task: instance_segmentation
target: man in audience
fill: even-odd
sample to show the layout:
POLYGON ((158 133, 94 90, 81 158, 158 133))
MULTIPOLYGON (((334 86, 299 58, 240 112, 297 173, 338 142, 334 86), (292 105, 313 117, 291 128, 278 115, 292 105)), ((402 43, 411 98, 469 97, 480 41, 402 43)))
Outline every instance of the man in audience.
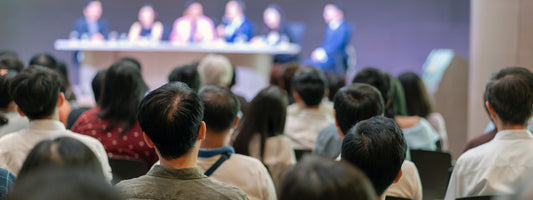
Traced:
POLYGON ((519 184, 525 180, 527 174, 533 172, 533 137, 527 128, 529 122, 533 113, 533 73, 524 68, 513 67, 499 70, 486 85, 485 94, 485 106, 498 131, 495 137, 489 142, 469 150, 460 156, 456 163, 448 188, 445 199, 453 199, 470 196, 482 196, 514 193, 519 184))
POLYGON ((188 1, 185 5, 185 10, 182 17, 178 18, 174 23, 174 24, 169 40, 173 41, 184 42, 198 42, 211 41, 215 39, 216 35, 213 21, 208 17, 205 16, 203 12, 203 5, 196 1, 188 1))
POLYGON ((252 38, 254 29, 252 22, 246 18, 245 14, 245 3, 241 0, 230 0, 226 5, 225 14, 222 20, 222 24, 217 27, 217 32, 220 38, 224 38, 226 42, 232 43, 235 42, 247 42, 252 38))
POLYGON ((202 121, 204 108, 200 99, 196 93, 183 83, 176 82, 165 85, 149 93, 140 103, 138 117, 139 124, 144 132, 143 136, 149 146, 155 148, 160 160, 146 175, 133 179, 120 182, 116 186, 128 199, 197 199, 201 198, 206 199, 248 199, 244 193, 239 189, 226 184, 215 182, 208 178, 197 166, 198 153, 201 142, 206 136, 206 124, 202 121), (178 185, 180 187, 168 187, 178 185))
POLYGON ((74 31, 76 31, 79 37, 86 34, 89 38, 87 39, 100 41, 105 40, 109 31, 108 25, 106 21, 101 19, 102 11, 102 5, 100 0, 87 0, 83 7, 83 14, 84 16, 80 18, 75 22, 74 27, 74 31))
POLYGON ((199 74, 197 69, 198 67, 198 63, 195 63, 191 64, 175 67, 168 76, 168 81, 171 82, 179 81, 185 83, 192 89, 195 91, 198 91, 201 83, 199 74))
POLYGON ((233 130, 237 127, 239 120, 238 114, 239 108, 239 102, 229 89, 218 86, 206 86, 200 90, 199 94, 204 106, 204 120, 207 126, 206 139, 202 142, 198 160, 198 165, 206 174, 215 180, 233 185, 241 189, 248 195, 250 199, 276 199, 276 191, 269 173, 265 167, 265 165, 255 158, 234 153, 234 149, 229 144, 233 130))
POLYGON ((358 122, 355 126, 348 131, 342 143, 342 160, 347 161, 353 164, 363 171, 371 181, 378 196, 384 199, 386 190, 390 185, 399 180, 402 175, 401 167, 406 157, 407 145, 402 132, 395 122, 391 119, 380 116, 376 116, 366 120, 358 122))
POLYGON ((59 109, 66 100, 63 93, 60 92, 61 82, 60 76, 55 72, 49 69, 38 66, 32 66, 24 70, 13 79, 10 85, 10 93, 11 93, 20 113, 28 117, 30 121, 29 128, 21 131, 6 135, 0 139, 0 168, 3 168, 17 175, 27 155, 34 145, 45 139, 51 139, 62 136, 66 136, 74 138, 80 141, 89 147, 95 154, 98 158, 102 166, 104 174, 111 181, 111 169, 109 165, 107 155, 102 144, 96 139, 69 131, 65 127, 59 120, 59 109))
POLYGON ((293 148, 301 150, 310 150, 314 147, 319 131, 326 127, 328 125, 334 123, 333 113, 327 109, 321 109, 322 98, 324 98, 327 86, 327 82, 322 72, 314 68, 310 67, 298 73, 293 77, 292 83, 293 97, 298 108, 298 112, 291 111, 291 106, 288 107, 285 130, 285 134, 291 139, 293 148))

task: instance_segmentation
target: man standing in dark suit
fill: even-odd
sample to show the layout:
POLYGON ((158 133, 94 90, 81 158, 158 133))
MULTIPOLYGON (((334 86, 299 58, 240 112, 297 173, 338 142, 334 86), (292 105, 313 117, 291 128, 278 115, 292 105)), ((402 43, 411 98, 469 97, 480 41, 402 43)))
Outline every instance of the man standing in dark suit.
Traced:
POLYGON ((344 20, 344 12, 342 8, 339 4, 331 3, 325 6, 323 14, 324 19, 328 26, 321 46, 313 51, 310 59, 309 64, 318 67, 326 73, 331 73, 342 74, 345 72, 347 65, 347 59, 346 48, 350 40, 352 29, 344 20))
POLYGON ((85 34, 87 34, 90 40, 95 40, 100 41, 105 39, 109 31, 107 22, 101 19, 100 18, 102 14, 102 8, 101 1, 97 0, 89 0, 84 4, 83 13, 84 16, 80 18, 75 22, 74 27, 74 31, 78 32, 78 38, 85 34))
POLYGON ((219 37, 224 38, 228 43, 248 41, 252 38, 254 29, 253 25, 251 21, 247 19, 244 13, 245 9, 245 5, 243 1, 239 0, 230 0, 226 5, 225 14, 222 20, 222 24, 218 26, 217 31, 219 37))

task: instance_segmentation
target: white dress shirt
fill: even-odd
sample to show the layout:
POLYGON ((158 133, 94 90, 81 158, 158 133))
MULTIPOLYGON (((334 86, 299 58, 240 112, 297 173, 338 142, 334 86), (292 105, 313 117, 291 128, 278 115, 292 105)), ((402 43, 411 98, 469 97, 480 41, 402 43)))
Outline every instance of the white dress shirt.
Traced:
POLYGON ((285 135, 291 139, 291 143, 294 149, 312 150, 314 147, 317 138, 320 131, 324 128, 330 124, 335 122, 333 115, 326 109, 320 109, 320 106, 319 109, 303 109, 298 111, 300 112, 295 112, 288 108, 285 127, 285 135))
POLYGON ((4 112, 4 117, 8 119, 8 123, 2 126, 0 126, 0 137, 1 137, 7 134, 25 129, 29 128, 29 121, 27 117, 25 117, 21 116, 18 112, 6 112, 5 114, 4 112))
POLYGON ((386 196, 399 197, 406 198, 414 200, 422 200, 422 186, 419 174, 417 168, 413 162, 405 160, 401 167, 402 175, 397 183, 393 183, 385 192, 386 196))
POLYGON ((103 173, 108 180, 112 180, 112 174, 107 155, 103 146, 99 141, 91 137, 75 133, 68 130, 65 127, 60 121, 54 120, 32 120, 30 122, 29 129, 13 133, 6 135, 0 139, 0 167, 9 171, 17 176, 27 156, 36 144, 43 140, 49 139, 53 139, 64 136, 71 137, 80 141, 90 148, 99 160, 102 166, 103 173))
POLYGON ((533 170, 533 141, 533 137, 529 131, 525 130, 505 130, 497 133, 493 140, 470 150, 461 155, 457 161, 448 186, 445 199, 450 200, 462 197, 491 195, 512 194, 519 185, 533 170))

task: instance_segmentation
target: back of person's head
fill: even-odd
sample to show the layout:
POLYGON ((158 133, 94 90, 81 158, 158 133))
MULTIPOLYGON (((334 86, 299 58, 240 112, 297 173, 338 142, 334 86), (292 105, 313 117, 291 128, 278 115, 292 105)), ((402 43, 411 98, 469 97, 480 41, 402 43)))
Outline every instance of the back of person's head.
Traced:
POLYGON ((16 57, 9 56, 5 56, 1 58, 0 59, 0 69, 11 70, 15 71, 16 72, 21 72, 24 68, 24 64, 16 57))
POLYGON ((524 125, 526 127, 533 113, 533 73, 525 68, 516 68, 509 68, 501 70, 492 76, 492 80, 487 83, 485 91, 486 100, 493 109, 496 114, 501 120, 504 125, 524 125))
POLYGON ((406 103, 407 115, 411 116, 415 116, 426 117, 432 112, 431 104, 429 96, 425 86, 422 80, 416 73, 410 72, 406 72, 399 75, 398 78, 404 90, 406 103))
POLYGON ((184 83, 194 90, 197 91, 199 90, 201 82, 199 74, 197 69, 198 65, 198 63, 194 63, 194 64, 185 65, 174 68, 168 76, 168 81, 171 82, 179 81, 184 83))
POLYGON ((362 83, 354 83, 354 84, 343 87, 337 93, 334 98, 334 105, 336 121, 341 131, 346 134, 350 128, 351 128, 360 121, 368 119, 374 116, 379 116, 383 115, 385 109, 383 100, 379 91, 374 87, 370 85, 362 83))
POLYGON ((381 70, 373 67, 368 67, 357 73, 352 82, 353 83, 365 83, 373 86, 379 90, 382 96, 386 106, 387 106, 389 100, 390 101, 392 95, 391 94, 391 84, 387 74, 381 70))
POLYGON ((392 118, 395 116, 406 116, 407 114, 406 103, 405 98, 405 94, 401 84, 396 78, 389 74, 386 75, 388 76, 391 86, 390 90, 391 98, 390 105, 386 108, 385 115, 387 117, 392 118))
MULTIPOLYGON (((5 110, 7 111, 13 101, 12 97, 9 93, 9 85, 15 75, 15 73, 8 73, 4 75, 0 75, 0 110, 5 110)), ((2 113, 2 111, 0 111, 0 127, 9 123, 8 118, 5 117, 2 113)))
POLYGON ((237 153, 249 155, 249 145, 255 133, 261 135, 261 143, 260 147, 261 151, 261 155, 263 155, 264 149, 264 143, 267 138, 283 134, 285 125, 287 104, 288 104, 287 96, 283 90, 276 86, 269 86, 259 92, 250 103, 237 131, 238 133, 233 145, 237 153))
POLYGON ((96 104, 99 104, 100 98, 102 91, 102 86, 103 84, 106 71, 107 70, 101 70, 97 72, 92 81, 91 84, 96 104))
POLYGON ((40 142, 30 151, 23 164, 18 175, 19 178, 25 177, 33 171, 43 168, 64 166, 82 169, 88 173, 90 173, 94 176, 104 176, 102 170, 101 164, 92 150, 81 142, 73 138, 67 137, 61 137, 54 139, 44 140, 40 142))
POLYGON ((142 66, 140 62, 135 58, 131 57, 124 57, 120 59, 115 63, 117 64, 131 66, 139 70, 140 71, 142 71, 142 66))
POLYGON ((29 65, 38 65, 50 68, 50 69, 57 70, 58 68, 57 69, 58 62, 56 58, 50 54, 45 53, 41 53, 41 54, 34 55, 30 60, 29 65))
POLYGON ((141 102, 139 107, 138 118, 139 123, 143 131, 151 140, 155 145, 161 156, 166 159, 172 159, 179 158, 187 153, 193 148, 198 137, 199 130, 203 119, 203 104, 197 94, 185 84, 180 82, 168 83, 157 89, 149 93, 141 102))
POLYGON ((51 199, 58 200, 70 200, 74 199, 79 200, 119 200, 124 198, 102 177, 96 176, 83 169, 61 166, 63 167, 51 167, 40 169, 33 171, 24 177, 19 177, 12 192, 8 194, 7 200, 47 200, 51 199))
POLYGON ((198 72, 200 76, 201 83, 202 86, 211 85, 216 85, 224 87, 229 87, 232 77, 232 66, 229 60, 225 56, 212 54, 207 56, 201 60, 198 66, 198 72))
POLYGON ((385 117, 377 116, 357 123, 353 128, 349 130, 344 139, 342 145, 342 150, 341 154, 342 160, 347 161, 353 164, 363 171, 371 181, 378 195, 381 196, 384 192, 394 181, 398 176, 406 156, 407 146, 402 131, 393 120, 385 117))
POLYGON ((297 62, 292 62, 284 65, 284 68, 281 77, 279 84, 278 82, 279 87, 285 90, 286 91, 289 98, 290 100, 292 97, 292 79, 297 72, 302 69, 299 63, 297 62))
POLYGON ((9 91, 18 107, 29 119, 40 119, 51 116, 53 115, 56 109, 62 83, 60 76, 57 72, 47 68, 39 66, 30 66, 17 75, 11 82, 9 91))
POLYGON ((121 64, 121 62, 117 62, 107 69, 104 79, 102 91, 99 105, 101 109, 99 116, 100 118, 111 121, 108 127, 109 130, 120 124, 124 130, 128 130, 136 124, 136 117, 138 105, 146 92, 148 91, 148 87, 144 81, 142 76, 139 70, 131 66, 121 64))
POLYGON ((231 129, 235 121, 240 108, 239 102, 235 95, 227 88, 219 86, 206 86, 201 88, 198 94, 204 106, 204 111, 203 120, 206 124, 208 130, 213 130, 214 132, 218 132, 225 131, 231 129))
POLYGON ((376 200, 377 198, 374 190, 368 178, 357 168, 345 162, 339 162, 323 157, 315 155, 306 155, 285 176, 282 180, 279 189, 279 199, 282 200, 304 199, 309 200, 321 200, 325 199, 334 200, 376 200))
POLYGON ((346 85, 346 80, 344 75, 334 74, 328 74, 326 75, 328 82, 329 90, 328 95, 328 99, 331 101, 333 101, 335 95, 340 89, 346 85))
POLYGON ((315 106, 319 105, 324 97, 326 91, 327 85, 327 81, 323 73, 317 69, 312 67, 308 67, 301 71, 296 73, 292 80, 292 87, 293 89, 307 106, 315 106))

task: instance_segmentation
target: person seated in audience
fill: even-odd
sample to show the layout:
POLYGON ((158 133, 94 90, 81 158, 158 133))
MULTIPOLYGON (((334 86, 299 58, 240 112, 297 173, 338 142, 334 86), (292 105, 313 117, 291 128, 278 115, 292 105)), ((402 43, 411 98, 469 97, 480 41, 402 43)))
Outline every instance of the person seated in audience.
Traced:
POLYGON ((98 159, 91 149, 76 139, 68 137, 60 137, 53 139, 47 139, 37 143, 29 153, 24 162, 18 175, 18 178, 23 179, 34 171, 44 168, 51 167, 59 167, 63 166, 67 167, 71 167, 84 170, 86 172, 99 177, 104 178, 101 165, 98 159))
POLYGON ((7 194, 11 192, 13 188, 16 177, 10 172, 4 169, 1 169, 0 167, 0 199, 6 199, 7 194))
POLYGON ((196 43, 213 41, 216 37, 215 28, 213 21, 209 17, 205 16, 203 12, 203 8, 202 4, 197 1, 187 1, 185 4, 185 9, 183 13, 183 16, 175 20, 171 34, 169 40, 171 41, 196 43))
POLYGON ((159 21, 155 21, 157 14, 154 9, 153 5, 149 4, 144 4, 140 9, 138 15, 138 21, 134 22, 129 29, 128 38, 131 41, 137 41, 142 39, 146 39, 156 41, 158 41, 162 39, 163 32, 164 28, 162 23, 159 21))
MULTIPOLYGON (((99 70, 93 78, 91 85, 96 106, 97 105, 99 105, 100 96, 101 94, 101 90, 103 83, 106 70, 99 70)), ((93 108, 89 107, 80 107, 72 110, 69 114, 67 119, 67 123, 66 127, 67 129, 71 129, 73 124, 77 121, 82 114, 91 109, 93 108)))
POLYGON ((29 128, 10 134, 6 135, 0 139, 0 168, 4 168, 17 176, 24 160, 34 145, 43 140, 64 136, 72 137, 80 141, 89 147, 95 154, 99 160, 103 170, 102 170, 107 179, 111 180, 111 170, 105 150, 101 143, 96 139, 67 130, 64 125, 59 120, 59 109, 66 100, 61 90, 61 76, 52 70, 38 66, 30 66, 17 75, 12 81, 10 85, 10 92, 21 113, 28 117, 30 121, 29 128))
POLYGON ((142 131, 137 120, 136 113, 140 102, 149 88, 144 81, 139 70, 131 66, 124 65, 119 62, 114 64, 107 70, 104 79, 100 102, 98 106, 82 114, 73 125, 71 130, 78 133, 96 138, 103 144, 109 157, 132 159, 136 159, 144 161, 149 165, 154 164, 158 159, 154 150, 146 145, 142 136, 142 131))
POLYGON ((295 199, 318 200, 330 199, 331 200, 377 200, 376 194, 371 183, 364 173, 355 167, 343 161, 339 162, 327 158, 314 155, 305 155, 301 161, 291 170, 287 174, 283 179, 279 188, 279 200, 291 200, 295 199))
POLYGON ((222 19, 222 23, 217 28, 217 32, 219 37, 230 43, 238 42, 247 42, 253 37, 254 27, 252 23, 245 15, 245 10, 246 10, 244 2, 241 0, 231 0, 227 2, 225 9, 225 14, 222 19))
POLYGON ((319 68, 326 73, 343 74, 345 73, 347 66, 347 57, 346 48, 350 41, 352 29, 344 19, 344 13, 343 6, 337 3, 329 3, 324 7, 323 16, 325 21, 328 25, 321 46, 315 49, 312 53, 310 58, 307 62, 308 64, 319 68))
POLYGON ((371 181, 377 195, 381 197, 380 199, 385 199, 385 192, 392 184, 397 182, 403 174, 401 168, 406 157, 407 145, 401 130, 396 123, 392 119, 380 116, 376 116, 369 119, 358 122, 355 126, 348 131, 342 143, 342 148, 341 159, 354 165, 363 171, 371 181))
POLYGON ((294 104, 294 101, 292 93, 293 92, 292 87, 292 79, 296 73, 302 70, 304 70, 303 69, 298 62, 292 62, 284 65, 282 73, 280 79, 273 85, 278 85, 278 86, 286 91, 289 100, 289 104, 287 105, 291 105, 294 104))
POLYGON ((310 67, 298 73, 293 77, 292 83, 293 95, 295 102, 294 106, 298 106, 298 111, 291 110, 291 105, 287 110, 287 118, 285 128, 285 133, 291 140, 293 148, 300 150, 310 150, 314 147, 319 131, 331 124, 334 123, 334 119, 332 109, 321 109, 320 105, 325 95, 327 86, 327 82, 322 72, 314 68, 310 67))
POLYGON ((7 197, 8 200, 34 200, 38 199, 71 200, 75 199, 80 200, 120 200, 124 199, 107 181, 100 176, 96 176, 92 173, 86 171, 86 168, 81 168, 62 166, 57 166, 55 167, 48 167, 37 169, 33 171, 24 177, 22 177, 16 181, 14 189, 7 197))
MULTIPOLYGON (((9 85, 16 74, 13 70, 9 70, 9 72, 4 75, 0 75, 0 137, 10 133, 29 128, 29 121, 27 117, 20 115, 17 111, 17 106, 9 93, 9 85)), ((2 67, 1 63, 0 67, 2 67)))
POLYGON ((0 55, 0 75, 4 75, 9 71, 7 70, 11 70, 18 73, 19 72, 20 72, 24 69, 24 65, 17 56, 16 54, 14 55, 11 53, 2 53, 4 54, 0 55))
POLYGON ((168 81, 171 82, 175 82, 177 81, 182 82, 186 84, 192 89, 196 91, 200 89, 201 80, 198 71, 198 63, 195 63, 191 64, 175 67, 168 76, 168 81))
POLYGON ((102 11, 102 4, 100 0, 86 0, 83 6, 83 17, 80 18, 75 22, 73 30, 77 32, 79 38, 84 39, 85 35, 88 37, 87 39, 95 41, 102 41, 106 39, 108 34, 109 30, 108 24, 106 20, 101 19, 102 11))
POLYGON ((402 129, 406 140, 410 149, 414 149, 429 150, 433 151, 437 149, 436 144, 438 139, 438 135, 428 122, 423 118, 415 116, 403 116, 406 111, 402 86, 394 77, 376 68, 368 67, 359 72, 353 79, 353 83, 367 83, 377 88, 381 92, 385 105, 385 116, 394 119, 402 129))
POLYGON ((239 102, 229 89, 218 86, 205 86, 198 92, 204 106, 204 113, 203 120, 206 124, 206 139, 202 142, 197 161, 198 167, 204 171, 206 175, 215 180, 235 186, 241 189, 247 194, 250 199, 276 199, 276 191, 270 175, 264 164, 255 158, 239 154, 235 154, 233 147, 229 144, 233 130, 237 127, 240 117, 237 116, 240 108, 239 102))
POLYGON ((296 163, 295 155, 289 138, 283 135, 285 126, 287 102, 287 96, 283 90, 276 86, 269 86, 259 92, 255 98, 250 103, 246 113, 243 117, 237 131, 235 140, 233 143, 236 153, 254 157, 258 159, 265 164, 268 168, 274 183, 278 184, 284 172, 296 163))
POLYGON ((407 72, 399 75, 398 78, 402 86, 405 93, 405 97, 407 112, 407 116, 417 116, 426 119, 437 132, 440 138, 441 149, 444 151, 448 151, 448 140, 446 128, 444 119, 440 113, 433 112, 432 107, 429 96, 423 81, 422 81, 418 75, 412 72, 407 72))
POLYGON ((161 164, 154 165, 145 176, 120 182, 115 186, 129 199, 244 199, 248 199, 245 193, 233 186, 211 180, 197 166, 198 153, 202 142, 206 137, 206 124, 202 121, 204 108, 201 100, 195 92, 183 83, 179 82, 173 82, 164 85, 148 94, 141 102, 137 114, 139 123, 144 133, 143 136, 150 148, 155 148, 161 164), (179 187, 168 187, 173 185, 179 185, 179 187))
POLYGON ((533 154, 529 153, 533 150, 533 137, 527 128, 533 113, 533 73, 526 68, 513 67, 503 69, 493 74, 485 89, 485 106, 498 131, 495 137, 489 142, 469 150, 461 155, 455 165, 446 194, 445 199, 454 199, 462 197, 507 194, 512 194, 519 185, 533 170, 533 154))

